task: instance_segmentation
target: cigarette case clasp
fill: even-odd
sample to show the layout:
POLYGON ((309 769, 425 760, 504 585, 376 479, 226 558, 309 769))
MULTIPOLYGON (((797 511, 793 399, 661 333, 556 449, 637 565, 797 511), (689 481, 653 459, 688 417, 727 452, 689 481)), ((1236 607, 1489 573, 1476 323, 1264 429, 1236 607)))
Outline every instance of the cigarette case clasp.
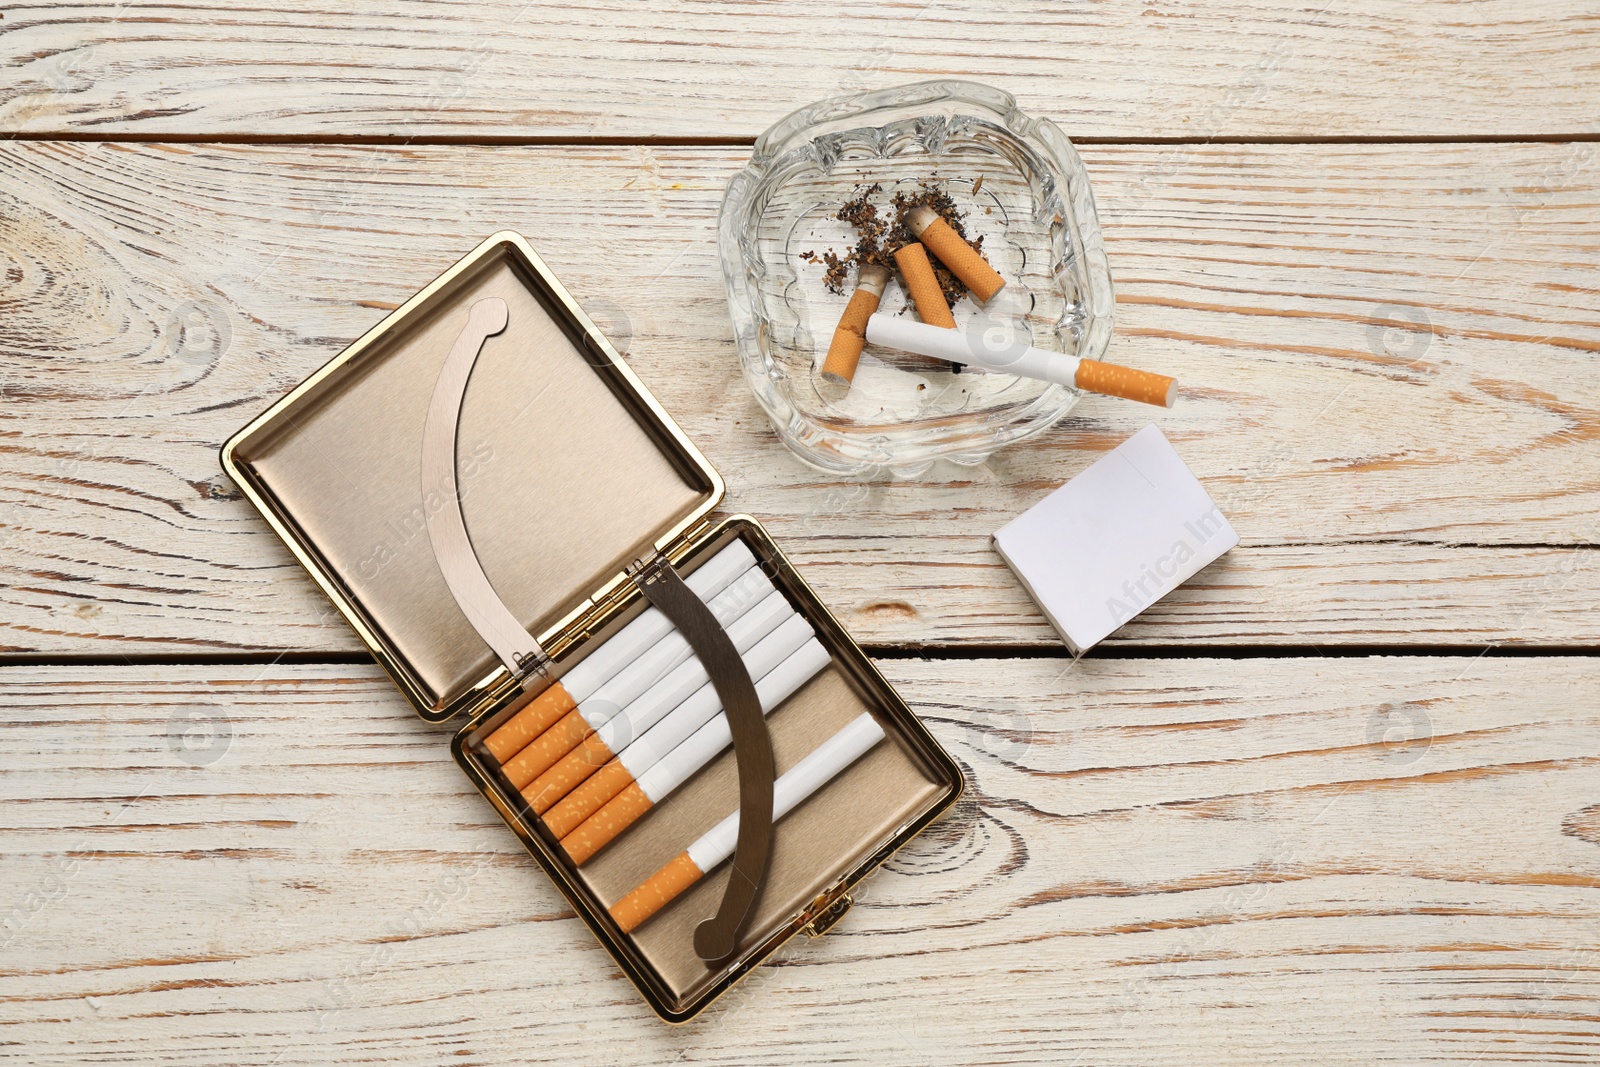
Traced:
POLYGON ((825 893, 813 907, 811 918, 802 928, 813 939, 823 936, 849 911, 853 904, 853 898, 847 893, 841 893, 829 899, 825 893))

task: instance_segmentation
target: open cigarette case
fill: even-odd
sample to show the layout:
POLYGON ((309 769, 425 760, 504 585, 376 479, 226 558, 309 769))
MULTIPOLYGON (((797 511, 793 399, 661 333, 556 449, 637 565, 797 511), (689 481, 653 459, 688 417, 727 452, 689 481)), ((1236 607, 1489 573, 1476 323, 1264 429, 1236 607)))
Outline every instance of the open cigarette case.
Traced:
POLYGON ((758 521, 716 513, 724 483, 519 234, 493 235, 234 436, 222 449, 222 465, 350 623, 424 720, 463 720, 452 741, 453 756, 660 1016, 672 1022, 690 1019, 798 932, 820 935, 848 909, 852 887, 955 802, 963 785, 959 769, 787 561, 758 521), (580 866, 485 743, 578 665, 651 611, 661 612, 686 639, 721 703, 732 740, 580 866), (694 573, 729 549, 744 553, 826 652, 821 667, 772 709, 720 621, 694 591, 694 573), (741 812, 722 861, 630 931, 612 915, 619 902, 735 812, 741 812), (884 736, 774 820, 774 783, 795 765, 862 722, 884 736), (479 323, 488 308, 501 320, 479 323))

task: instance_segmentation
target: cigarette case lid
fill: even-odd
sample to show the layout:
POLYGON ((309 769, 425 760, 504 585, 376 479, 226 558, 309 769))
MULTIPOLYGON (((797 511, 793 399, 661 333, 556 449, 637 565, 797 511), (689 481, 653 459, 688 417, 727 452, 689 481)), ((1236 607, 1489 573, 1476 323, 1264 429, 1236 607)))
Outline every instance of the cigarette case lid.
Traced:
POLYGON ((222 451, 223 466, 355 628, 424 718, 437 721, 484 705, 511 684, 509 673, 463 615, 440 572, 426 528, 429 511, 448 504, 422 487, 421 456, 424 419, 440 368, 474 301, 493 296, 507 301, 507 329, 485 341, 464 397, 457 440, 457 475, 463 518, 475 552, 497 594, 547 651, 572 637, 591 608, 627 580, 627 571, 696 529, 725 494, 721 478, 519 234, 505 230, 490 237, 230 439, 222 451))

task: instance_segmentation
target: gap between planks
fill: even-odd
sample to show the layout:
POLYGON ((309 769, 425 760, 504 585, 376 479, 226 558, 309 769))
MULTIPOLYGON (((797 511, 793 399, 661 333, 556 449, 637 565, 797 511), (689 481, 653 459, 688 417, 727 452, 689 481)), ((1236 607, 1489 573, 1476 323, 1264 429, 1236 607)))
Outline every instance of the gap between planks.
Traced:
MULTIPOLYGON (((476 136, 357 134, 330 136, 322 134, 122 133, 58 130, 54 131, 16 131, 0 137, 0 141, 208 145, 277 145, 317 147, 417 146, 474 148, 503 146, 569 148, 608 147, 673 148, 750 148, 755 144, 755 135, 687 136, 480 135, 476 136)), ((1530 132, 1499 134, 1271 136, 1139 137, 1073 136, 1072 143, 1079 146, 1118 147, 1288 146, 1485 145, 1600 143, 1600 131, 1572 131, 1542 134, 1530 132)))
MULTIPOLYGON (((1600 645, 1409 645, 1211 645, 1177 646, 1133 644, 1099 647, 1086 656, 1074 657, 1067 649, 1027 645, 971 646, 860 644, 863 651, 873 659, 895 661, 944 661, 1016 659, 1074 661, 1078 659, 1126 660, 1202 659, 1206 660, 1297 659, 1357 659, 1404 656, 1443 659, 1513 658, 1517 659, 1586 657, 1600 654, 1600 645)), ((372 666, 374 659, 362 653, 285 652, 281 653, 105 655, 85 654, 0 654, 0 669, 57 666, 67 667, 264 666, 372 666)))

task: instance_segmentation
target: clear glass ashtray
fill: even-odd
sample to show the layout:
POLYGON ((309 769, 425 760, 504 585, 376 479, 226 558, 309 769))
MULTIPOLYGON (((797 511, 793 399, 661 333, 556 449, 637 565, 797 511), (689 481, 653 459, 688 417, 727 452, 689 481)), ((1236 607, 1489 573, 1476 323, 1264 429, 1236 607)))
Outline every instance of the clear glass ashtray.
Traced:
MULTIPOLYGON (((941 458, 962 464, 979 464, 1000 447, 1045 430, 1069 411, 1079 394, 1071 388, 1002 373, 986 373, 868 344, 850 385, 830 383, 819 372, 831 338, 855 284, 855 271, 830 287, 824 253, 845 254, 858 240, 854 226, 838 218, 841 206, 862 195, 886 209, 895 193, 933 189, 949 195, 968 232, 1008 284, 982 308, 965 295, 951 309, 959 328, 998 329, 1031 345, 1097 360, 1110 340, 1114 296, 1088 177, 1073 145, 1053 122, 1023 114, 1008 93, 972 82, 939 80, 826 100, 792 113, 759 137, 750 161, 726 189, 719 220, 719 250, 744 377, 782 439, 801 459, 823 469, 848 474, 917 476, 941 458)), ((881 313, 915 315, 897 277, 882 295, 881 313)))

